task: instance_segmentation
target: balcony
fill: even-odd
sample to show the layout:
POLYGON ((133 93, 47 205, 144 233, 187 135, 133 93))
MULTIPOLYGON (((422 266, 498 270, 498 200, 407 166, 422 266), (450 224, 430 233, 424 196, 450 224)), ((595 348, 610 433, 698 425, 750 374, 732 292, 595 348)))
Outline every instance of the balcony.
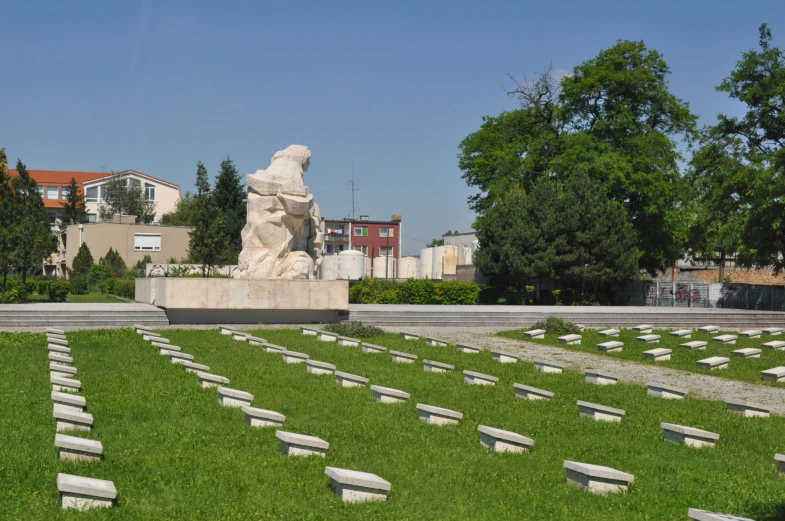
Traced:
POLYGON ((324 235, 324 240, 328 242, 335 243, 349 243, 349 234, 344 234, 328 233, 324 235))

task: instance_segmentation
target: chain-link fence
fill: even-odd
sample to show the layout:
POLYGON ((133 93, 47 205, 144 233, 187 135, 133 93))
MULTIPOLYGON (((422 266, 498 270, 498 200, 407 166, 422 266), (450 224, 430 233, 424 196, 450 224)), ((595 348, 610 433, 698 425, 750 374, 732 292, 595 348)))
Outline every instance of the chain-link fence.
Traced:
POLYGON ((616 305, 629 306, 677 307, 705 307, 785 311, 785 286, 707 283, 670 283, 651 281, 643 281, 628 284, 616 290, 616 305))

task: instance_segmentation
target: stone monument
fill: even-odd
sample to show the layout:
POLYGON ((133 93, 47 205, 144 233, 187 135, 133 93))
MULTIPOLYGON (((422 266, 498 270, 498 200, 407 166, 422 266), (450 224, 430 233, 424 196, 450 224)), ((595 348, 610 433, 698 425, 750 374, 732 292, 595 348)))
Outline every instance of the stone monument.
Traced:
POLYGON ((248 206, 247 221, 242 233, 243 248, 232 278, 149 277, 136 279, 136 300, 164 308, 170 323, 248 324, 255 323, 321 323, 338 321, 341 313, 348 311, 348 280, 317 280, 316 271, 322 259, 322 236, 319 209, 304 182, 303 175, 309 168, 311 151, 303 145, 292 145, 275 154, 269 167, 248 176, 248 206))
POLYGON ((248 176, 248 205, 247 222, 242 232, 243 249, 239 257, 239 266, 233 277, 248 279, 315 279, 317 269, 322 257, 322 238, 319 209, 304 182, 304 175, 310 164, 311 151, 304 145, 291 145, 285 149, 275 153, 268 170, 259 170, 248 176))

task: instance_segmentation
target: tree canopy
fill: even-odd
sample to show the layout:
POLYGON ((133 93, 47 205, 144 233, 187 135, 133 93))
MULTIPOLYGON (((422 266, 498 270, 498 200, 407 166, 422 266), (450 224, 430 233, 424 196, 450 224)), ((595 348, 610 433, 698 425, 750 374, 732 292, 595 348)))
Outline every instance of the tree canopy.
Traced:
MULTIPOLYGON (((211 196, 216 213, 213 218, 222 225, 227 244, 222 262, 226 264, 236 264, 242 248, 242 240, 241 233, 246 221, 247 214, 246 191, 238 170, 228 155, 221 163, 218 175, 211 196)), ((197 183, 201 182, 197 177, 197 183)))
POLYGON ((99 214, 101 220, 111 220, 115 214, 126 215, 135 215, 136 223, 147 224, 152 223, 155 218, 155 202, 148 201, 141 182, 130 177, 124 172, 112 173, 112 178, 103 184, 102 193, 105 204, 100 207, 99 214))

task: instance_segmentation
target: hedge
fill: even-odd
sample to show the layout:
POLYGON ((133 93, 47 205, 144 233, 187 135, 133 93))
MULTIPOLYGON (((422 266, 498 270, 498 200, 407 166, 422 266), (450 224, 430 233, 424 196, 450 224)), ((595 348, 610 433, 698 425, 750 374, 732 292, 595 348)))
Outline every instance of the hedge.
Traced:
POLYGON ((465 283, 452 281, 436 282, 425 279, 409 279, 404 282, 384 279, 367 278, 350 284, 349 295, 350 303, 379 304, 450 304, 469 305, 478 303, 482 286, 472 283, 465 283))
POLYGON ((135 279, 121 279, 113 279, 114 281, 110 290, 107 288, 111 293, 124 298, 133 299, 135 298, 135 279))

